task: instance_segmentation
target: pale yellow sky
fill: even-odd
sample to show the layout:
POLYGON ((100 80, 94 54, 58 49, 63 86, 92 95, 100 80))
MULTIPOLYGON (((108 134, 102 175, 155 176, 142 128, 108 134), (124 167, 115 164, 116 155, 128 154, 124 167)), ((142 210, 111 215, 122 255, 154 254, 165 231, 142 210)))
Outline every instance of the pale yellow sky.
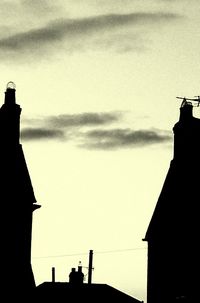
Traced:
POLYGON ((22 108, 21 138, 36 197, 42 208, 34 213, 32 261, 37 284, 51 279, 51 267, 56 266, 56 279, 61 280, 68 280, 69 270, 81 260, 84 266, 88 265, 88 251, 94 249, 94 282, 109 284, 141 300, 146 300, 146 243, 142 242, 158 197, 173 154, 172 141, 172 127, 178 119, 180 102, 176 99, 176 95, 192 97, 199 94, 199 81, 200 77, 199 58, 200 41, 199 36, 199 2, 195 0, 189 1, 151 0, 89 0, 47 1, 0 1, 0 89, 3 100, 6 83, 11 80, 15 82, 17 99, 22 108), (102 254, 97 252, 130 249, 136 250, 102 254), (85 255, 68 256, 74 254, 85 253, 85 255))

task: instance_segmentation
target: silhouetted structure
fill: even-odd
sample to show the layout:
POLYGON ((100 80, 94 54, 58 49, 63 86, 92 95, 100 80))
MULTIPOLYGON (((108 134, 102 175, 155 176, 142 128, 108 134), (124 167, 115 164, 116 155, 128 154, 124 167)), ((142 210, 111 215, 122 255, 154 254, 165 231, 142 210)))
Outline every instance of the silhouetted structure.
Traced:
POLYGON ((36 287, 36 294, 35 300, 41 302, 66 302, 71 303, 78 302, 99 303, 105 302, 105 303, 109 302, 130 303, 142 303, 142 302, 110 286, 105 284, 101 284, 83 283, 84 274, 82 272, 82 266, 78 266, 78 272, 74 267, 69 275, 69 283, 65 282, 57 282, 56 283, 52 275, 52 282, 45 282, 36 287))
POLYGON ((57 302, 57 303, 64 302, 73 303, 77 302, 100 303, 142 303, 142 302, 106 284, 84 284, 79 287, 75 287, 69 283, 61 282, 54 282, 56 283, 49 282, 45 282, 37 287, 37 296, 36 301, 39 297, 39 302, 50 302, 57 302))
POLYGON ((89 257, 88 272, 88 284, 91 284, 92 282, 92 277, 93 263, 93 250, 90 250, 89 253, 89 257))
POLYGON ((147 303, 197 302, 199 300, 197 280, 198 280, 200 260, 198 250, 196 246, 199 235, 199 190, 199 182, 198 175, 200 171, 200 163, 199 159, 200 151, 200 119, 195 118, 192 113, 193 105, 185 100, 180 109, 180 118, 173 128, 174 134, 174 156, 172 161, 150 223, 144 240, 148 241, 148 272, 147 303))
POLYGON ((35 287, 35 283, 31 265, 31 245, 32 223, 32 214, 33 210, 39 207, 36 202, 29 174, 21 145, 19 142, 20 132, 20 118, 21 108, 15 101, 15 87, 13 82, 9 82, 5 94, 5 101, 0 110, 0 140, 1 144, 0 151, 0 193, 1 209, 0 232, 1 250, 0 248, 1 270, 1 294, 6 292, 6 297, 5 301, 9 303, 9 296, 20 294, 20 296, 35 287))
POLYGON ((75 268, 72 268, 71 273, 69 275, 69 282, 72 286, 73 285, 79 286, 83 284, 84 276, 83 272, 82 271, 82 266, 78 266, 78 270, 77 272, 75 268))

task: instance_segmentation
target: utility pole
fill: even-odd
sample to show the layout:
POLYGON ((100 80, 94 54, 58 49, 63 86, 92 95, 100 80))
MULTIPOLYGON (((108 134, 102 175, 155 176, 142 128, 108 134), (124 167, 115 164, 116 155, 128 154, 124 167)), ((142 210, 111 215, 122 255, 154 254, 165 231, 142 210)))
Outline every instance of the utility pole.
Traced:
POLYGON ((90 250, 89 253, 89 259, 88 274, 88 284, 90 284, 91 286, 92 282, 92 277, 93 263, 93 250, 90 250))

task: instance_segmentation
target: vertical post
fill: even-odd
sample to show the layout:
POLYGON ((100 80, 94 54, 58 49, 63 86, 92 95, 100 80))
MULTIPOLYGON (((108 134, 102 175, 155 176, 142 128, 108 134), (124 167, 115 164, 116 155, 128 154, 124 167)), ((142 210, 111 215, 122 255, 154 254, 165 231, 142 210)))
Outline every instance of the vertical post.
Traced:
POLYGON ((93 250, 90 250, 89 253, 89 259, 88 274, 88 284, 91 284, 92 282, 92 277, 93 263, 93 250))
POLYGON ((52 283, 56 282, 55 281, 55 267, 52 267, 52 283))

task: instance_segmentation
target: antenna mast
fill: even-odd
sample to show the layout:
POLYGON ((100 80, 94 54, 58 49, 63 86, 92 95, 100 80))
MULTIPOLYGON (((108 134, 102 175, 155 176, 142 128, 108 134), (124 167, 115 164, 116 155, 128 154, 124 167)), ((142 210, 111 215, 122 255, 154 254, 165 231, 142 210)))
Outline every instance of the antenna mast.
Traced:
POLYGON ((197 102, 197 105, 196 103, 195 107, 198 107, 200 103, 200 96, 196 96, 193 98, 180 97, 176 97, 177 99, 181 99, 183 100, 181 106, 182 107, 187 104, 191 104, 193 105, 194 106, 193 104, 191 103, 193 102, 187 102, 190 101, 197 102))

